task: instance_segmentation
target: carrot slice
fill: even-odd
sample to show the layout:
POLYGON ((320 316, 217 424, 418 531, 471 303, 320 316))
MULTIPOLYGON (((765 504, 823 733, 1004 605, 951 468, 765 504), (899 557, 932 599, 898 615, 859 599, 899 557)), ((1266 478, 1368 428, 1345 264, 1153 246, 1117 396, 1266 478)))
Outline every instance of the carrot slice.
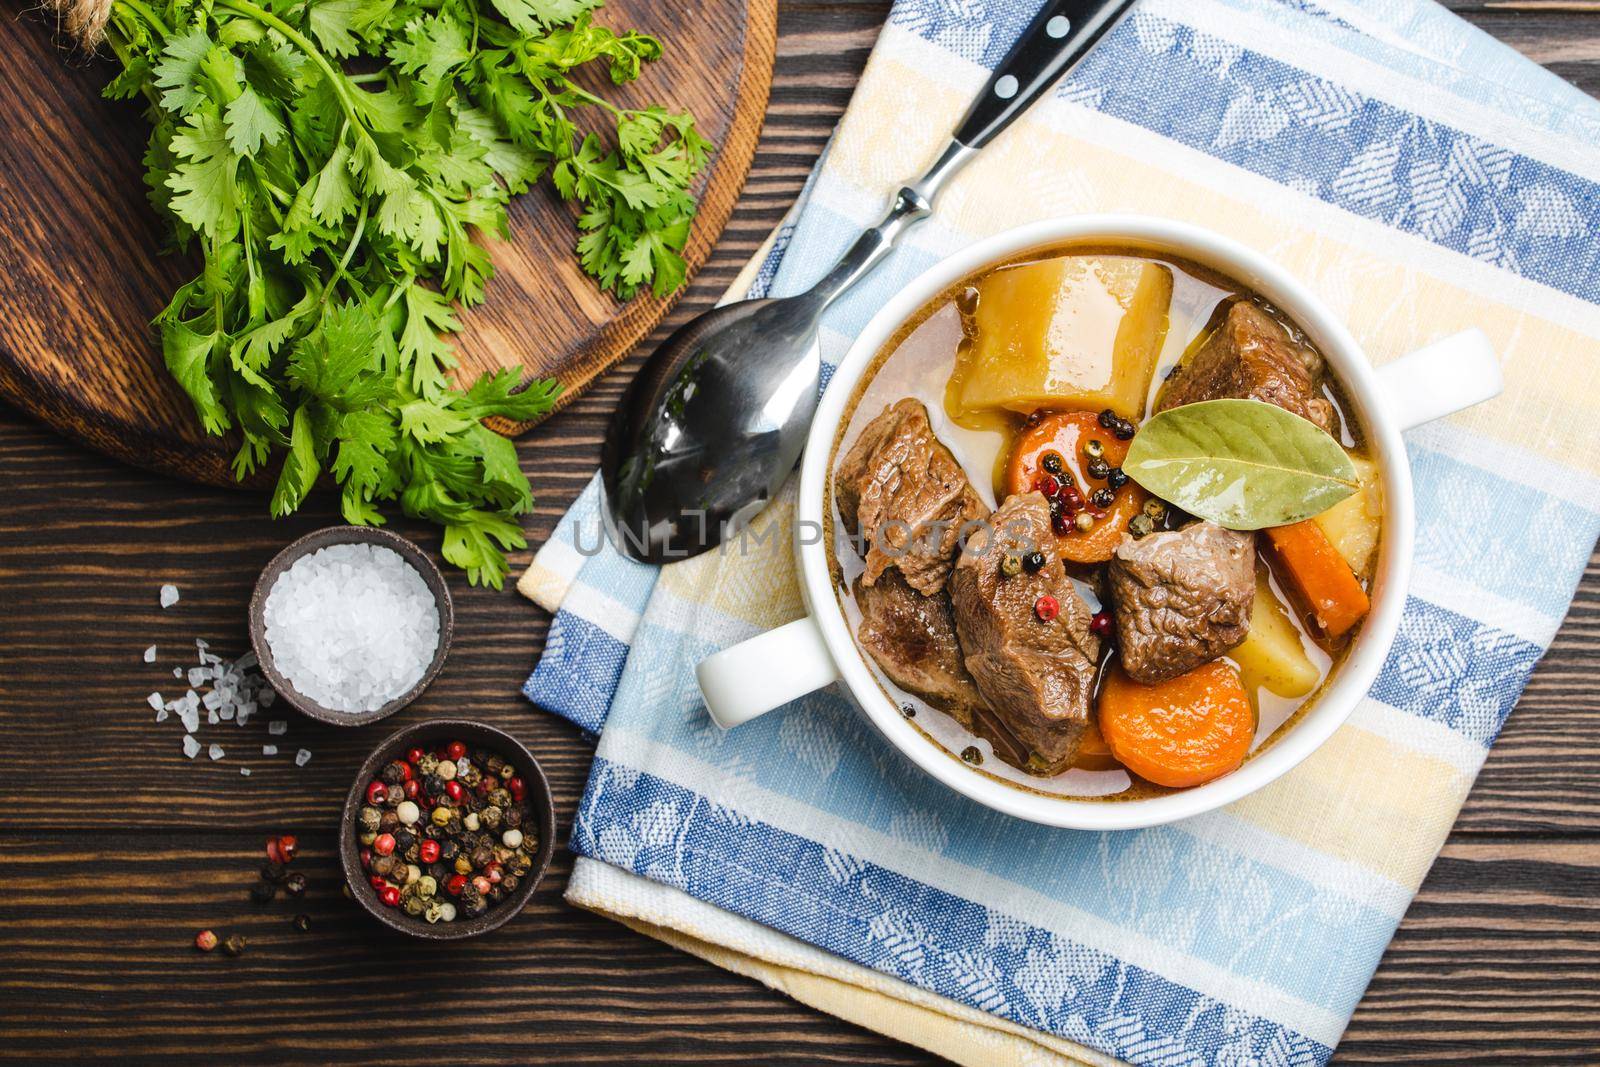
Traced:
MULTIPOLYGON (((1107 466, 1120 467, 1130 442, 1120 440, 1099 424, 1097 413, 1083 411, 1047 413, 1023 431, 1014 444, 1006 474, 1006 496, 1037 490, 1044 473, 1044 456, 1053 453, 1061 458, 1065 477, 1057 476, 1059 482, 1074 485, 1085 501, 1097 489, 1107 487, 1105 481, 1088 477, 1085 447, 1091 441, 1098 442, 1107 466)), ((1150 496, 1131 479, 1116 491, 1111 505, 1104 509, 1086 508, 1093 515, 1099 512, 1088 532, 1072 529, 1056 537, 1058 553, 1066 560, 1082 563, 1099 563, 1110 559, 1128 525, 1150 496)))
POLYGON ((1202 784, 1237 769, 1247 754, 1255 732, 1255 718, 1247 694, 1234 668, 1222 661, 1214 661, 1154 686, 1135 682, 1117 665, 1106 675, 1097 705, 1100 729, 1113 757, 1130 771, 1157 785, 1180 788, 1202 784))
POLYGON ((1343 636, 1365 617, 1370 609, 1369 598, 1349 566, 1314 520, 1306 520, 1286 526, 1270 528, 1265 531, 1281 569, 1311 614, 1312 620, 1323 635, 1331 639, 1343 636))

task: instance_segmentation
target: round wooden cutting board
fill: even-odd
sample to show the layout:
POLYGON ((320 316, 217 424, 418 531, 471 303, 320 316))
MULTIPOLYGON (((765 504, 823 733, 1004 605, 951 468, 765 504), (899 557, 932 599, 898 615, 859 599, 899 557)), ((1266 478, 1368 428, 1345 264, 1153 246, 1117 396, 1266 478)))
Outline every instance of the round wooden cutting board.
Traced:
MULTIPOLYGON (((231 486, 232 442, 203 434, 186 395, 168 378, 150 320, 197 268, 194 258, 164 253, 167 229, 145 200, 141 159, 149 130, 135 103, 105 101, 98 95, 114 68, 74 54, 37 3, 0 0, 6 30, 0 34, 0 128, 0 396, 69 437, 126 462, 206 483, 231 486)), ((598 290, 576 265, 573 214, 545 184, 511 201, 509 239, 489 247, 496 269, 485 304, 466 313, 457 343, 463 379, 505 365, 523 368, 525 379, 555 377, 565 385, 564 403, 620 358, 666 314, 674 300, 642 295, 625 304, 598 290)), ((691 275, 705 262, 737 199, 754 153, 770 87, 776 28, 775 0, 702 0, 685 16, 684 6, 655 0, 609 0, 596 21, 656 34, 665 52, 633 85, 604 91, 619 103, 654 103, 691 111, 701 132, 717 146, 700 193, 700 209, 685 253, 691 275)))

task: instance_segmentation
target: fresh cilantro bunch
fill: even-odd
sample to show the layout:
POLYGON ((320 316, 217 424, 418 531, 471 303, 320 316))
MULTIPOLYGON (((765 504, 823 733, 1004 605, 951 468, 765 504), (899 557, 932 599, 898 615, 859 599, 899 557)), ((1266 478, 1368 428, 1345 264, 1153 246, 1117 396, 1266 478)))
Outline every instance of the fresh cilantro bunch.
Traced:
POLYGON ((710 150, 687 114, 620 108, 578 85, 572 75, 587 63, 601 64, 615 84, 632 80, 661 50, 655 38, 593 25, 592 0, 135 0, 113 0, 106 38, 123 66, 106 95, 146 98, 153 128, 145 160, 150 199, 172 219, 179 243, 198 242, 205 266, 157 317, 166 365, 190 396, 208 433, 241 435, 233 471, 242 479, 283 455, 270 509, 276 517, 295 511, 324 471, 336 478, 348 522, 381 524, 383 501, 444 526, 443 555, 477 582, 500 586, 508 569, 503 551, 526 545, 516 517, 532 504, 513 444, 482 425, 492 415, 523 422, 551 410, 557 383, 537 382, 519 392, 514 371, 486 375, 464 391, 451 386, 448 372, 457 362, 446 336, 460 328, 452 305, 480 303, 492 268, 475 235, 505 235, 507 199, 548 174, 558 193, 579 207, 577 250, 585 270, 624 299, 646 284, 662 295, 684 281, 682 252, 696 205, 687 190, 710 150), (615 129, 614 145, 578 128, 585 112, 615 129))

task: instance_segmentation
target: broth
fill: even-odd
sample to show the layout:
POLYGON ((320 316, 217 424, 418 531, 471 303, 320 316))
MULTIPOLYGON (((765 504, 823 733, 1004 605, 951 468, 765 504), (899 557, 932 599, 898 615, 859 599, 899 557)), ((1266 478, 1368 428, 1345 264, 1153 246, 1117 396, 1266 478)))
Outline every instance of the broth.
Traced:
MULTIPOLYGON (((1216 328, 1227 308, 1239 298, 1256 301, 1298 340, 1305 341, 1298 327, 1244 286, 1201 265, 1139 246, 1098 243, 1053 247, 988 267, 957 283, 919 309, 880 350, 855 388, 829 455, 827 527, 824 534, 836 596, 854 637, 861 626, 861 612, 851 588, 864 565, 839 513, 834 481, 839 461, 863 429, 889 405, 910 396, 925 405, 934 435, 950 450, 987 506, 994 509, 1004 500, 1004 464, 1026 416, 1007 412, 964 413, 953 401, 957 390, 952 378, 962 347, 969 344, 973 283, 997 270, 1066 255, 1108 255, 1134 257, 1161 265, 1172 273, 1172 290, 1165 334, 1136 423, 1151 415, 1165 378, 1216 328)), ((963 759, 979 773, 1031 792, 1085 799, 1126 800, 1177 791, 1141 780, 1123 769, 1090 771, 1076 766, 1050 778, 1032 775, 997 757, 990 741, 971 732, 953 717, 892 683, 875 660, 861 649, 879 687, 919 732, 953 759, 963 759)), ((1257 722, 1250 756, 1266 747, 1317 700, 1343 653, 1324 651, 1292 609, 1289 615, 1317 675, 1316 685, 1305 696, 1281 697, 1241 670, 1257 722)), ((1323 394, 1337 412, 1336 435, 1354 455, 1364 454, 1359 425, 1329 372, 1324 378, 1323 394)), ((1095 567, 1068 567, 1075 587, 1094 612, 1102 606, 1091 578, 1095 567)), ((1292 604, 1275 576, 1258 560, 1258 572, 1281 604, 1292 604)), ((1116 648, 1109 640, 1100 660, 1095 696, 1116 648)))

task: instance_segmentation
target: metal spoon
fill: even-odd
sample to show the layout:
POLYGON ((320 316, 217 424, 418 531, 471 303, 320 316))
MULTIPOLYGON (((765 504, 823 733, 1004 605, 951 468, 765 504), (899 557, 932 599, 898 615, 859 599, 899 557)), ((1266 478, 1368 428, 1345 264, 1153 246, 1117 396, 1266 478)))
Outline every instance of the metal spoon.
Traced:
POLYGON ((657 349, 631 385, 609 427, 602 454, 603 512, 612 542, 625 556, 660 564, 696 555, 737 534, 774 496, 798 460, 816 407, 821 363, 816 324, 825 309, 888 255, 899 235, 932 213, 932 202, 950 177, 1039 98, 1102 37, 1135 0, 1048 0, 994 72, 941 155, 922 177, 899 191, 883 221, 861 235, 823 279, 803 293, 788 298, 748 300, 711 309, 678 329, 657 349))

